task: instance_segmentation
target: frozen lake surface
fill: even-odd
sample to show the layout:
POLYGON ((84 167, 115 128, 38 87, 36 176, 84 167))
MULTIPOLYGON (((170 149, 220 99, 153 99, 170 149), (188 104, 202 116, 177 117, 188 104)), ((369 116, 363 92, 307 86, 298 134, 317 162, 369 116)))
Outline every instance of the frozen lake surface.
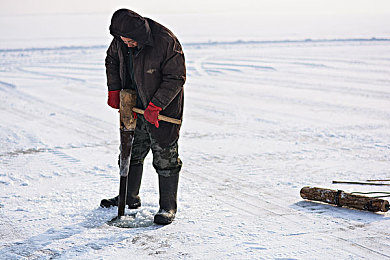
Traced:
MULTIPOLYGON (((107 106, 104 61, 106 47, 101 45, 78 47, 64 47, 0 50, 0 259, 139 259, 158 258, 187 259, 321 259, 326 258, 349 259, 390 259, 390 213, 371 213, 305 201, 300 198, 298 190, 307 185, 350 191, 390 191, 385 187, 334 185, 331 180, 389 179, 390 162, 390 40, 365 40, 307 41, 272 41, 184 44, 188 70, 188 80, 185 86, 185 113, 180 142, 180 155, 184 163, 179 190, 179 211, 173 224, 163 227, 155 225, 131 229, 119 229, 105 224, 117 214, 117 209, 103 209, 98 206, 101 199, 116 195, 118 188, 117 158, 119 142, 118 113, 107 106)), ((145 172, 141 190, 142 208, 136 211, 142 221, 150 221, 158 208, 157 178, 148 156, 145 165, 145 172)))

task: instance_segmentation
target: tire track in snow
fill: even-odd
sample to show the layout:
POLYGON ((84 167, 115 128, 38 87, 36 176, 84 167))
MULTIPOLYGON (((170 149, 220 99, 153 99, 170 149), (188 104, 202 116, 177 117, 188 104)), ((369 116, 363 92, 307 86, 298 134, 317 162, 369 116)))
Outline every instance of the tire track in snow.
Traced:
MULTIPOLYGON (((213 184, 211 189, 206 188, 208 194, 212 193, 214 198, 215 196, 219 202, 229 205, 238 212, 245 212, 257 217, 259 212, 264 212, 265 217, 270 218, 267 214, 273 214, 278 212, 269 212, 256 206, 260 203, 256 203, 257 197, 248 195, 248 192, 253 191, 260 190, 260 188, 255 186, 244 189, 245 185, 248 181, 247 178, 243 184, 236 176, 228 173, 236 172, 240 172, 232 169, 221 172, 215 170, 238 164, 241 156, 234 156, 234 158, 226 159, 226 164, 220 167, 214 163, 223 159, 217 158, 213 159, 215 155, 207 154, 198 157, 191 153, 191 160, 200 163, 187 166, 191 169, 192 165, 196 169, 205 169, 200 172, 192 171, 187 181, 194 182, 193 174, 199 184, 211 183, 213 184), (224 179, 229 179, 240 188, 234 189, 234 185, 225 187, 226 185, 220 178, 222 175, 224 179), (212 157, 207 161, 203 160, 207 157, 212 157), (211 162, 213 166, 208 166, 211 162), (243 194, 243 190, 248 190, 243 194)), ((261 139, 282 140, 289 142, 303 141, 316 146, 317 142, 328 147, 332 146, 333 151, 338 149, 345 153, 344 147, 349 147, 357 141, 367 144, 371 144, 372 140, 368 139, 363 135, 354 136, 345 131, 335 132, 332 127, 323 133, 321 126, 317 129, 308 129, 296 128, 292 130, 287 130, 279 129, 283 124, 266 124, 270 129, 264 134, 260 135, 261 139), (300 133, 307 132, 307 136, 300 133), (344 141, 347 137, 347 142, 344 141), (318 129, 321 131, 319 134, 318 129)), ((336 237, 331 237, 326 234, 330 230, 322 226, 325 230, 318 232, 314 230, 309 232, 291 232, 285 235, 291 236, 312 238, 312 234, 318 233, 322 236, 324 241, 336 241, 332 244, 337 245, 338 253, 349 251, 351 255, 345 255, 345 257, 368 255, 379 257, 387 256, 377 250, 368 248, 361 243, 354 243, 351 239, 346 242, 336 237), (345 250, 344 247, 349 248, 350 244, 358 249, 345 250)), ((214 113, 214 107, 204 108, 201 100, 198 102, 190 102, 193 106, 190 110, 200 109, 199 107, 205 109, 202 113, 202 118, 206 116, 210 117, 207 122, 210 128, 216 127, 220 124, 224 123, 214 119, 224 115, 223 121, 235 120, 229 108, 222 111, 224 113, 214 113)), ((212 140, 223 138, 227 138, 226 142, 229 143, 230 138, 241 137, 250 140, 258 140, 259 138, 249 134, 242 134, 239 127, 233 135, 219 134, 209 135, 206 133, 192 135, 193 139, 212 140)), ((291 213, 291 217, 289 214, 281 216, 283 219, 287 219, 298 226, 305 226, 306 222, 301 219, 307 216, 303 213, 297 213, 297 210, 285 206, 281 209, 291 213), (294 217, 300 221, 294 221, 294 217)), ((344 225, 351 226, 351 221, 346 218, 334 221, 334 216, 325 217, 325 221, 329 221, 331 225, 340 228, 344 225)), ((268 196, 263 194, 260 195, 267 197, 266 202, 260 204, 267 209, 274 208, 278 209, 278 200, 273 196, 268 196)), ((329 247, 320 249, 316 246, 317 249, 323 252, 333 252, 334 248, 329 247)), ((215 106, 220 109, 225 107, 221 101, 221 95, 215 106)), ((311 219, 311 224, 322 220, 314 215, 311 219)), ((333 207, 323 207, 325 212, 332 212, 333 207)), ((260 123, 258 128, 256 123, 250 129, 262 129, 260 123)), ((304 248, 306 244, 301 240, 302 244, 297 248, 304 248)), ((196 147, 205 147, 199 141, 196 147)), ((277 222, 275 226, 280 226, 284 220, 277 222)), ((357 224, 352 222, 352 226, 359 227, 360 223, 357 224)), ((355 217, 354 221, 360 222, 357 219, 361 217, 355 217)), ((285 196, 288 197, 292 194, 286 193, 285 196)), ((286 253, 285 255, 291 257, 291 254, 286 253)), ((260 160, 254 156, 253 160, 260 160)), ((215 146, 215 143, 210 143, 211 146, 215 146)), ((213 131, 218 132, 219 127, 213 131)), ((364 226, 360 229, 365 231, 364 226)), ((282 197, 283 192, 279 191, 282 197)), ((264 156, 266 160, 270 158, 264 156)), ((278 214, 275 214, 275 218, 277 218, 278 214)), ((303 256, 298 254, 298 258, 303 256)), ((293 244, 296 248, 297 243, 293 244)), ((271 258, 276 255, 270 255, 271 258)), ((275 113, 279 113, 278 109, 275 113)), ((249 158, 245 158, 244 162, 249 158)), ((262 186, 261 190, 265 190, 262 186)), ((288 118, 287 113, 285 118, 288 118)), ((313 151, 308 152, 313 154, 313 151)), ((282 206, 285 202, 280 204, 282 206)))
POLYGON ((18 107, 4 105, 4 109, 15 115, 24 119, 25 120, 30 120, 36 118, 41 118, 43 114, 47 114, 49 110, 57 116, 55 117, 46 117, 46 120, 40 120, 39 124, 43 127, 47 127, 48 129, 55 128, 69 129, 77 133, 81 133, 88 137, 92 137, 96 140, 101 140, 99 134, 94 134, 94 132, 105 131, 111 123, 97 117, 93 117, 85 114, 80 114, 80 111, 75 111, 69 108, 61 106, 58 104, 51 104, 44 100, 15 89, 12 92, 11 100, 5 101, 13 104, 18 103, 18 107), (74 126, 66 122, 74 122, 76 118, 78 125, 74 126), (64 116, 68 120, 58 120, 59 116, 64 116), (96 131, 91 132, 90 129, 92 125, 96 131), (25 109, 25 107, 32 107, 36 110, 25 109))
POLYGON ((19 70, 21 72, 30 74, 43 76, 48 78, 51 79, 61 79, 74 81, 82 83, 85 83, 86 81, 82 79, 73 77, 66 76, 62 76, 57 74, 52 74, 41 72, 30 70, 24 69, 27 67, 18 67, 17 70, 19 70))
MULTIPOLYGON (((310 219, 311 225, 314 226, 319 219, 311 215, 301 213, 297 215, 297 211, 288 206, 284 206, 285 202, 278 197, 269 194, 276 193, 281 197, 289 195, 287 194, 283 195, 282 191, 271 190, 260 194, 261 198, 250 194, 251 191, 258 190, 258 187, 251 187, 244 192, 242 188, 247 188, 251 184, 247 182, 243 183, 234 176, 228 174, 229 171, 223 171, 223 177, 231 180, 235 187, 231 185, 226 186, 226 183, 222 182, 220 178, 216 178, 212 175, 204 176, 195 172, 191 172, 191 176, 195 176, 199 183, 211 182, 216 190, 212 193, 218 201, 230 206, 231 210, 238 212, 245 212, 257 218, 261 218, 265 217, 273 219, 274 224, 279 223, 275 226, 284 226, 284 223, 295 223, 294 227, 299 227, 298 230, 302 230, 302 228, 309 223, 306 219, 310 219), (234 188, 239 186, 240 189, 234 188)), ((294 231, 289 230, 287 234, 283 231, 285 236, 305 236, 311 234, 320 234, 325 239, 326 237, 330 241, 336 241, 327 247, 329 250, 338 248, 339 254, 345 250, 345 243, 348 245, 354 245, 363 250, 346 250, 356 257, 367 254, 367 251, 377 256, 390 258, 390 256, 373 249, 346 239, 340 236, 329 234, 329 231, 335 228, 326 226, 319 230, 318 229, 303 232, 299 231, 294 234, 294 231)), ((334 223, 339 229, 351 222, 347 219, 334 223)), ((294 248, 288 248, 287 256, 294 252, 294 248)), ((205 171, 216 171, 208 167, 205 171)), ((302 254, 297 254, 296 257, 302 257, 302 254)), ((327 210, 332 209, 330 205, 327 210)), ((304 246, 299 246, 299 248, 304 248, 304 246)))
MULTIPOLYGON (((268 73, 251 71, 251 77, 241 77, 234 74, 231 75, 227 74, 223 77, 232 76, 227 80, 240 81, 252 80, 254 79, 258 82, 270 83, 269 81, 282 83, 282 87, 288 87, 291 83, 298 88, 302 88, 301 84, 307 85, 306 89, 310 89, 314 91, 341 91, 346 94, 364 96, 373 95, 373 80, 378 80, 377 77, 368 79, 367 78, 356 81, 358 77, 346 77, 351 71, 356 73, 356 68, 347 66, 333 69, 329 71, 325 65, 321 63, 324 60, 330 63, 337 59, 337 56, 331 59, 328 57, 321 57, 313 58, 313 60, 320 63, 320 65, 314 64, 320 69, 314 70, 297 71, 295 66, 291 66, 287 69, 283 69, 281 73, 268 73), (335 88, 333 82, 344 82, 347 80, 352 83, 365 84, 363 85, 370 86, 364 89, 360 88, 355 94, 356 87, 349 87, 345 90, 345 86, 335 88), (326 82, 331 81, 332 84, 328 84, 320 88, 304 81, 306 77, 313 78, 323 77, 326 82), (300 75, 299 81, 294 82, 290 82, 291 79, 296 79, 296 75, 300 75)), ((264 63, 268 66, 278 68, 278 59, 287 60, 291 60, 291 62, 296 62, 299 57, 292 58, 288 56, 283 58, 276 56, 267 56, 268 59, 265 63, 261 61, 265 58, 262 56, 256 56, 256 53, 250 60, 246 59, 246 64, 241 58, 229 53, 226 57, 216 56, 209 57, 205 62, 209 61, 213 61, 222 66, 227 60, 230 64, 239 65, 248 65, 246 66, 257 65, 264 66, 264 63)), ((375 64, 371 64, 369 68, 376 72, 385 79, 387 74, 387 70, 381 70, 382 66, 380 67, 375 64)), ((381 99, 383 95, 389 96, 389 93, 381 91, 374 96, 381 99)), ((345 57, 344 62, 350 62, 349 57, 345 57)), ((367 74, 358 73, 357 76, 362 77, 367 74)), ((367 67, 362 67, 363 72, 367 72, 367 67)), ((356 60, 351 63, 355 64, 361 60, 356 60)), ((390 81, 382 83, 388 85, 390 81)), ((352 57, 350 58, 357 59, 356 57, 352 57)), ((369 62, 371 60, 366 58, 369 62)))
MULTIPOLYGON (((15 89, 16 87, 16 85, 6 82, 2 81, 0 81, 0 84, 8 88, 15 89)), ((4 89, 0 87, 0 90, 5 91, 4 89)))
MULTIPOLYGON (((87 152, 80 152, 84 156, 77 159, 58 149, 47 149, 45 152, 41 151, 30 154, 27 164, 16 158, 12 164, 14 168, 35 166, 39 167, 29 169, 33 174, 29 174, 30 179, 28 185, 23 187, 6 187, 13 190, 23 189, 30 189, 29 198, 18 198, 19 204, 28 206, 14 216, 12 214, 13 222, 21 222, 20 228, 31 229, 30 234, 42 229, 37 235, 22 237, 18 240, 6 244, 0 250, 0 254, 10 259, 23 257, 30 258, 64 257, 68 256, 71 258, 85 254, 89 255, 90 251, 97 250, 114 245, 132 237, 133 233, 122 236, 122 231, 112 228, 109 233, 98 231, 102 228, 106 229, 104 225, 108 218, 112 218, 113 211, 95 210, 81 222, 72 219, 82 219, 87 212, 78 212, 79 207, 86 204, 91 195, 83 197, 84 192, 97 193, 84 187, 88 182, 92 187, 96 187, 97 183, 105 183, 109 177, 111 183, 115 177, 105 169, 92 168, 84 158, 89 156, 87 152), (41 229, 54 217, 60 222, 68 223, 70 218, 77 223, 66 226, 59 224, 57 228, 41 229), (43 178, 46 185, 41 189, 37 189, 43 178), (45 162, 45 169, 37 171, 41 166, 38 162, 45 162), (61 209, 52 209, 55 203, 59 204, 61 209), (95 232, 98 236, 88 237, 91 232, 95 232), (58 183, 56 179, 63 179, 64 181, 58 183), (57 183, 55 187, 47 183, 57 183), (79 199, 75 204, 74 199, 79 199), (46 217, 40 217, 43 213, 46 217), (72 187, 68 186, 73 183, 72 187)), ((3 201, 8 208, 9 200, 16 200, 8 191, 9 198, 3 201)), ((95 153, 105 154, 104 149, 96 149, 95 153)), ((99 192, 108 189, 100 187, 99 192)), ((12 167, 8 169, 12 171, 12 167)))

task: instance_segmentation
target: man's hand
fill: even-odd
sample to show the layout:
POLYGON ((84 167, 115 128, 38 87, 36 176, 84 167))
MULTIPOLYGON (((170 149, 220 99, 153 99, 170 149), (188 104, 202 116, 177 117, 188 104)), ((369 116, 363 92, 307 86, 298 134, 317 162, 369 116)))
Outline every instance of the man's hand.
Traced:
POLYGON ((158 118, 159 112, 163 109, 155 105, 151 102, 150 102, 148 106, 145 110, 144 115, 145 119, 152 124, 153 124, 157 127, 155 128, 159 128, 159 120, 158 118))
POLYGON ((114 91, 108 91, 108 99, 107 104, 113 108, 118 109, 119 109, 120 101, 120 90, 116 90, 114 91))

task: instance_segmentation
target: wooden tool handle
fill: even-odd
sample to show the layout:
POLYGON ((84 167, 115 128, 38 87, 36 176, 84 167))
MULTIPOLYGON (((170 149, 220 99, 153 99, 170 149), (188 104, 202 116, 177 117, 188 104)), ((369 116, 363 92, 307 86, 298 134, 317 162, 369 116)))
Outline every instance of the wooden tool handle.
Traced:
MULTIPOLYGON (((159 120, 171 123, 180 125, 181 124, 181 120, 169 117, 163 115, 159 115, 158 118, 159 120)), ((144 110, 143 110, 135 107, 131 110, 136 113, 144 115, 142 114, 144 114, 144 110)))

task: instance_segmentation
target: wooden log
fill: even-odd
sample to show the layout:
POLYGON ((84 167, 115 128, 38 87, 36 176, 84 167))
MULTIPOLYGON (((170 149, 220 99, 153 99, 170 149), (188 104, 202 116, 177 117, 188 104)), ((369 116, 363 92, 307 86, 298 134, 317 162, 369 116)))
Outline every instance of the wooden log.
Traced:
POLYGON ((135 106, 137 97, 135 91, 130 89, 124 89, 120 91, 120 129, 125 130, 131 130, 135 129, 136 125, 136 120, 133 115, 132 111, 135 106))
POLYGON ((389 209, 389 201, 385 200, 347 193, 341 190, 335 190, 327 189, 323 188, 311 187, 306 186, 301 189, 300 194, 303 199, 318 201, 336 205, 341 207, 342 206, 346 206, 352 208, 374 212, 382 211, 383 212, 387 212, 389 209))

